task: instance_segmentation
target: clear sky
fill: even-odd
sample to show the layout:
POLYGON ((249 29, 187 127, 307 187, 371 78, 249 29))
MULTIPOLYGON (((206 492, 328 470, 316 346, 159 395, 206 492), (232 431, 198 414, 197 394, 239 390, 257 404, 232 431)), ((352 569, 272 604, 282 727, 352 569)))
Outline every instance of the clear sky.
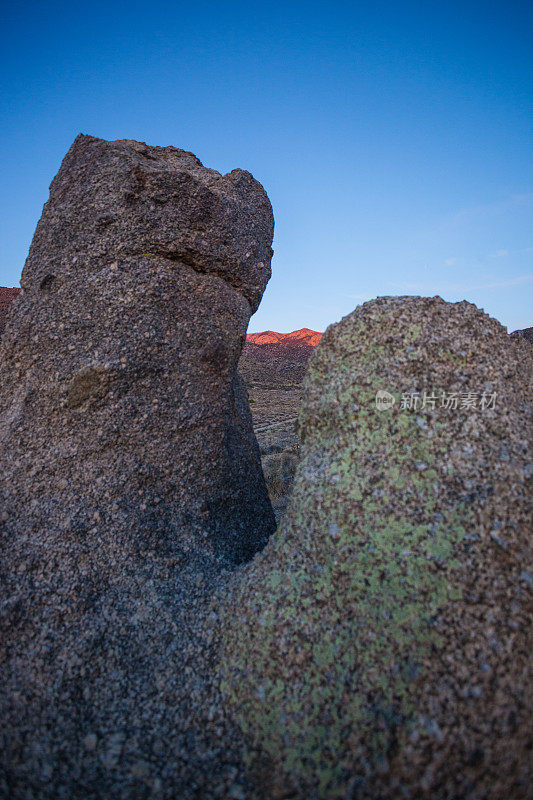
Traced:
POLYGON ((249 169, 268 191, 276 219, 273 277, 249 329, 287 331, 306 326, 320 331, 365 300, 378 295, 418 294, 473 301, 511 329, 533 325, 532 3, 491 0, 319 2, 234 2, 94 1, 90 3, 30 1, 1 6, 1 75, 0 285, 17 285, 35 226, 64 153, 80 131, 107 139, 131 138, 157 145, 174 145, 194 152, 205 165, 225 172, 237 167, 249 169))

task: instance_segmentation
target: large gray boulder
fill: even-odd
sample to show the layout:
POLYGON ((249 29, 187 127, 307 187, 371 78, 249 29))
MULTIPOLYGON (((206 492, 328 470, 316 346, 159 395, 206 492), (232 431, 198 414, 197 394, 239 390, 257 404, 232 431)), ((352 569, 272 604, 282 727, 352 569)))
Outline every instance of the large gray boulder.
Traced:
POLYGON ((80 135, 66 155, 36 231, 22 277, 22 291, 12 311, 0 348, 0 795, 8 797, 106 797, 199 796, 206 769, 221 796, 229 778, 220 771, 232 764, 228 735, 217 746, 208 730, 222 730, 209 701, 209 633, 202 633, 206 617, 202 610, 226 572, 262 548, 275 525, 251 423, 246 390, 236 371, 250 314, 256 309, 270 274, 273 215, 266 193, 250 174, 237 169, 225 176, 206 168, 189 152, 126 141, 108 142, 80 135))
POLYGON ((532 528, 529 496, 531 469, 529 445, 531 362, 528 343, 508 336, 503 327, 471 304, 410 297, 382 298, 365 304, 328 330, 310 360, 299 423, 302 455, 286 517, 266 547, 240 574, 228 603, 221 637, 225 700, 247 739, 245 758, 264 799, 465 798, 478 800, 528 797, 531 787, 532 528))
POLYGON ((22 292, 2 344, 0 380, 0 460, 3 521, 8 531, 77 530, 80 535, 114 529, 118 535, 159 545, 166 539, 237 561, 247 559, 265 542, 274 525, 250 420, 245 388, 236 371, 249 317, 257 307, 270 274, 273 215, 265 192, 249 173, 237 169, 225 176, 206 168, 192 154, 170 147, 151 147, 131 141, 108 142, 80 135, 65 157, 39 221, 22 277, 22 292))

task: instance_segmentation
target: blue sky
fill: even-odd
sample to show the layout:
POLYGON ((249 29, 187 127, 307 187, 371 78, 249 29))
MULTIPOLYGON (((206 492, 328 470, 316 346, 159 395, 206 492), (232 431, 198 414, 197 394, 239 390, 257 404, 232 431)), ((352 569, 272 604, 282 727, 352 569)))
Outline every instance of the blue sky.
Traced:
POLYGON ((290 330, 305 326, 320 330, 349 312, 359 303, 377 295, 418 294, 473 301, 511 329, 533 325, 533 189, 531 45, 533 5, 525 2, 431 2, 231 2, 93 2, 89 4, 45 1, 7 5, 1 11, 0 141, 2 158, 0 256, 0 285, 17 285, 35 225, 62 157, 79 131, 108 139, 129 138, 192 150, 207 166, 226 172, 238 166, 250 170, 269 192, 276 220, 272 279, 249 330, 290 330))

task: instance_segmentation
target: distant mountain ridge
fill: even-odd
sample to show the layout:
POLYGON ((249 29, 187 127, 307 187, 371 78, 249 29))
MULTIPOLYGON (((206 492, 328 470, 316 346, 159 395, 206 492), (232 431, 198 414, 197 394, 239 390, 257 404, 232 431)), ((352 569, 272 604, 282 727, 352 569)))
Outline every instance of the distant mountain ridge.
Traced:
POLYGON ((0 287, 0 310, 7 311, 11 303, 20 292, 20 288, 16 287, 11 288, 9 287, 0 287))
POLYGON ((303 328, 286 334, 275 332, 270 330, 257 333, 251 333, 246 335, 246 343, 251 344, 259 345, 274 344, 293 345, 298 344, 316 347, 322 337, 323 333, 314 331, 308 328, 303 328))

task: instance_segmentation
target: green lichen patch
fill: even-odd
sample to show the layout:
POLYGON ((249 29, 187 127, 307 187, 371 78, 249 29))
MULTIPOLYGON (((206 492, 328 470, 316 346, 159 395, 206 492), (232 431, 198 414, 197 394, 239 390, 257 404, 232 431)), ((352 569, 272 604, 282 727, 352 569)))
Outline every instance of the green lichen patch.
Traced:
POLYGON ((428 441, 411 415, 384 417, 371 406, 372 393, 364 393, 357 421, 357 433, 339 448, 337 439, 317 435, 300 465, 288 525, 278 533, 273 549, 279 567, 268 572, 262 581, 246 584, 236 606, 246 608, 244 631, 238 624, 226 651, 223 688, 252 744, 251 751, 262 750, 296 783, 302 775, 311 777, 320 797, 337 796, 350 772, 350 753, 345 744, 355 727, 375 762, 386 757, 398 730, 414 713, 410 695, 413 682, 422 678, 426 654, 440 643, 431 619, 443 605, 461 597, 450 559, 468 521, 468 511, 461 505, 441 515, 434 470, 418 475, 413 461, 433 462, 435 458, 428 441), (371 453, 378 466, 370 484, 360 467, 363 454, 371 453), (412 495, 418 511, 414 517, 398 513, 401 495, 412 495))

